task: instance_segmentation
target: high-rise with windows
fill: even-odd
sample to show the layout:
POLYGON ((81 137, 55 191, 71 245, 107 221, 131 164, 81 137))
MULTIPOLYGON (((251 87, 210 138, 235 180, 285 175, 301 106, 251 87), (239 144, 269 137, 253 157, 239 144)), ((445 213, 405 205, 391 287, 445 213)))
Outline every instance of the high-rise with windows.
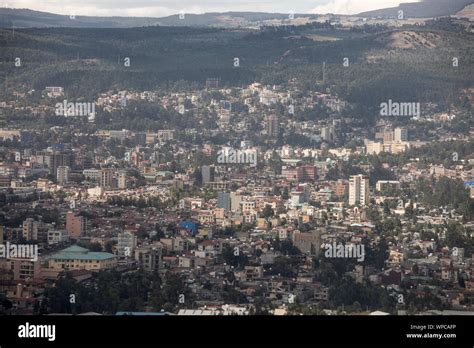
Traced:
POLYGON ((230 211, 231 209, 231 200, 230 193, 226 192, 219 192, 218 195, 218 208, 223 208, 226 213, 230 211))
POLYGON ((349 184, 349 205, 359 205, 363 206, 369 204, 369 180, 366 176, 362 175, 355 175, 350 177, 349 184))
POLYGON ((59 184, 64 184, 68 183, 70 175, 70 167, 66 166, 59 166, 57 169, 57 180, 59 184))
POLYGON ((274 137, 274 138, 278 137, 279 133, 279 121, 278 116, 274 115, 269 115, 266 120, 266 132, 269 137, 274 137))
POLYGON ((214 181, 215 167, 206 165, 205 165, 203 166, 202 167, 202 182, 203 184, 207 183, 212 182, 214 181))
POLYGON ((66 216, 66 229, 69 234, 69 237, 76 240, 85 235, 86 230, 87 220, 85 217, 74 214, 74 212, 68 212, 66 216))
POLYGON ((113 178, 114 170, 112 169, 102 169, 101 171, 100 186, 104 188, 111 188, 113 185, 113 178))

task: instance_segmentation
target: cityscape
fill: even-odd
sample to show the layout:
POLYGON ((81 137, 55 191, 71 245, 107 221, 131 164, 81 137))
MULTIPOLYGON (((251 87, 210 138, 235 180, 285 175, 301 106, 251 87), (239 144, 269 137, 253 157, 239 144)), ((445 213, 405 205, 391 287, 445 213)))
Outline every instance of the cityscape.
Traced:
MULTIPOLYGON (((184 9, 162 17, 95 17, 84 14, 57 14, 21 9, 14 1, 0 9, 0 313, 4 315, 197 316, 442 316, 474 314, 474 2, 431 0, 352 14, 320 14, 288 9, 287 13, 239 12, 188 14, 184 9)), ((19 337, 36 337, 27 325, 20 330, 19 337)))

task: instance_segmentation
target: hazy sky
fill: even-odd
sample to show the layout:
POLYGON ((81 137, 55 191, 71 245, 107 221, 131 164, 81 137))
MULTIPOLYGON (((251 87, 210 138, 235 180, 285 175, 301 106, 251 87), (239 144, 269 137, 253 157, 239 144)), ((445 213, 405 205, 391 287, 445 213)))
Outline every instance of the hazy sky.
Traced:
POLYGON ((137 16, 160 17, 178 13, 182 11, 189 13, 222 12, 235 11, 273 12, 286 13, 292 12, 299 13, 328 13, 351 14, 363 11, 396 6, 403 2, 414 2, 418 0, 0 0, 1 7, 20 8, 27 8, 35 10, 69 15, 112 16, 137 16))

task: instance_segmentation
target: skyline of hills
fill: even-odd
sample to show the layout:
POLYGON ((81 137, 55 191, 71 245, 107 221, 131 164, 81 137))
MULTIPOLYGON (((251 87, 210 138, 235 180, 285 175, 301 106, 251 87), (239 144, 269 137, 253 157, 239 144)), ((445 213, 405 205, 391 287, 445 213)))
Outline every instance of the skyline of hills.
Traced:
POLYGON ((179 14, 163 17, 125 17, 75 16, 71 18, 70 16, 38 11, 27 9, 20 9, 0 8, 0 27, 4 28, 13 27, 19 28, 46 27, 111 28, 124 28, 150 26, 211 26, 232 28, 241 27, 257 27, 262 25, 303 24, 313 21, 327 19, 333 17, 363 17, 396 18, 399 10, 403 10, 405 18, 429 18, 456 15, 474 3, 474 0, 427 0, 419 3, 406 3, 396 7, 365 12, 354 15, 322 14, 304 13, 295 13, 294 18, 290 21, 288 13, 240 12, 231 11, 219 13, 214 12, 199 14, 185 14, 185 18, 180 18, 179 14))

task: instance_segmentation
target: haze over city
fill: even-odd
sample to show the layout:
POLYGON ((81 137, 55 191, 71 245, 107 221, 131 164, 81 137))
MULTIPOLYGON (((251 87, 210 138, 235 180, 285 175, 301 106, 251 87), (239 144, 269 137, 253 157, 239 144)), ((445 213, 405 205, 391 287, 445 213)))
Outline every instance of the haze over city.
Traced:
POLYGON ((360 12, 398 6, 400 3, 417 2, 417 0, 296 0, 291 2, 284 0, 262 0, 258 1, 250 0, 205 0, 201 1, 189 0, 141 0, 137 1, 129 0, 101 0, 97 1, 89 0, 4 0, 2 5, 14 8, 26 8, 34 10, 68 15, 72 13, 77 15, 98 16, 129 16, 152 17, 162 17, 176 14, 182 11, 189 13, 198 14, 214 12, 227 12, 231 11, 238 12, 303 13, 314 13, 323 14, 327 13, 344 14, 355 14, 360 12))

